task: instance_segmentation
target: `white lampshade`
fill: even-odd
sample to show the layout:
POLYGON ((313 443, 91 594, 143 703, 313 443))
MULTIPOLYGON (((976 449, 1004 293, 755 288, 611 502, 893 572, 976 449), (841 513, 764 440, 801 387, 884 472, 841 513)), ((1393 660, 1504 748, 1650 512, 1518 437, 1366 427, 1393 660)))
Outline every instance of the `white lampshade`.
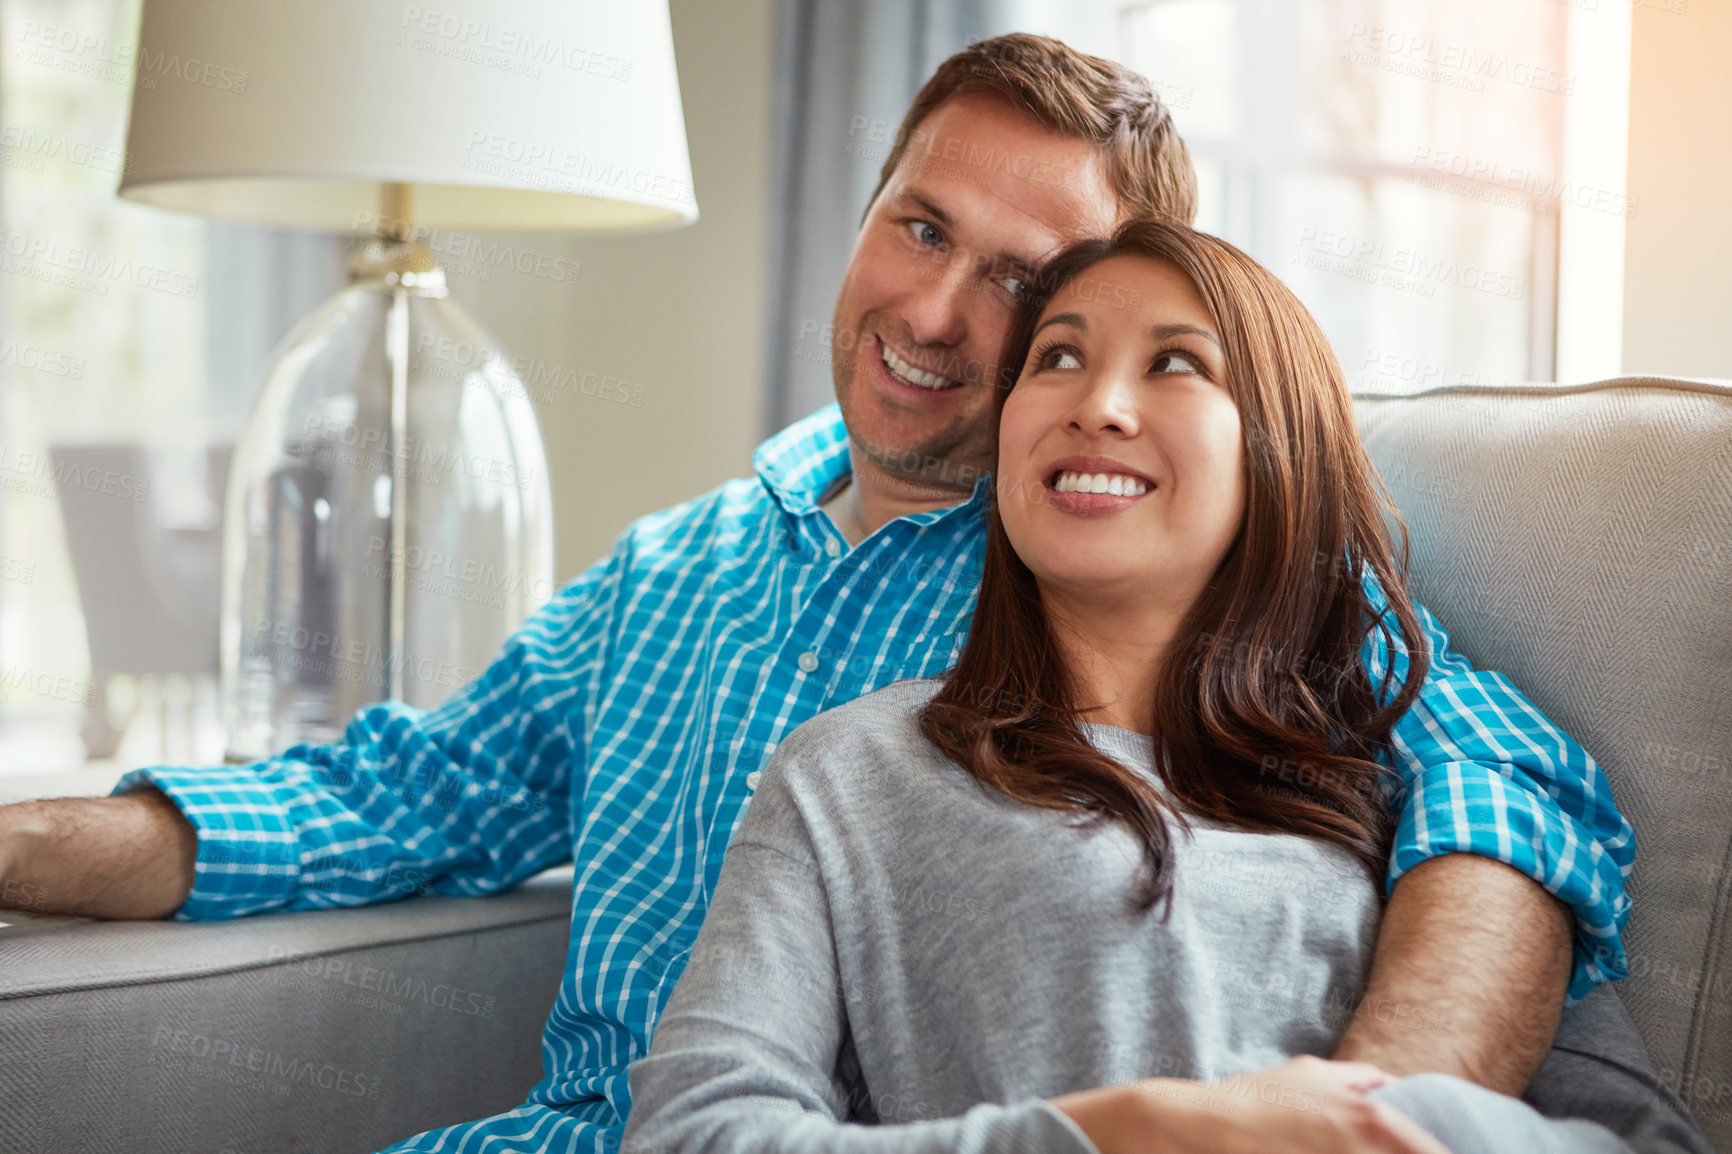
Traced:
POLYGON ((633 230, 686 224, 697 219, 666 0, 429 0, 418 5, 382 0, 145 0, 120 196, 172 210, 304 228, 370 233, 378 219, 382 183, 412 184, 414 223, 427 228, 495 230, 633 230))

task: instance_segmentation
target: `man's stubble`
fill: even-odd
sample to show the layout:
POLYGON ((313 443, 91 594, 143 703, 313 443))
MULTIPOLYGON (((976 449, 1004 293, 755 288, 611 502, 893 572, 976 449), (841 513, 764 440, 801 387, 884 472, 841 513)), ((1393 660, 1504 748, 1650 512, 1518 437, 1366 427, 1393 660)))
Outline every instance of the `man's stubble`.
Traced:
MULTIPOLYGON (((844 327, 840 316, 833 318, 832 333, 854 331, 861 334, 849 350, 836 349, 833 337, 831 361, 833 386, 854 453, 887 477, 918 488, 965 495, 971 494, 978 478, 993 469, 996 440, 997 405, 991 405, 914 434, 895 438, 895 444, 862 428, 856 406, 860 398, 855 388, 871 389, 857 379, 873 369, 859 360, 876 355, 874 314, 870 312, 863 316, 857 329, 844 327)), ((975 391, 993 388, 994 370, 975 383, 963 378, 962 389, 975 391)))

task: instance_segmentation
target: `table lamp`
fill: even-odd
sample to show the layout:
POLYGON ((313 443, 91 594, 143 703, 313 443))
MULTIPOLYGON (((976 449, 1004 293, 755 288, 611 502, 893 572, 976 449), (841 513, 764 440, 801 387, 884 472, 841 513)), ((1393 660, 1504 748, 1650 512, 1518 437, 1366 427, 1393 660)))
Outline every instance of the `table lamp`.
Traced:
MULTIPOLYGON (((144 0, 121 197, 170 210, 361 235, 345 288, 301 323, 275 352, 237 444, 226 496, 220 637, 226 757, 254 761, 303 742, 335 742, 358 707, 387 698, 431 709, 484 670, 510 632, 553 593, 553 529, 546 459, 534 411, 513 361, 451 299, 434 251, 455 230, 619 232, 677 226, 697 219, 666 0, 440 0, 427 6, 366 0, 144 0)), ((569 264, 520 245, 511 262, 561 271, 569 264)))

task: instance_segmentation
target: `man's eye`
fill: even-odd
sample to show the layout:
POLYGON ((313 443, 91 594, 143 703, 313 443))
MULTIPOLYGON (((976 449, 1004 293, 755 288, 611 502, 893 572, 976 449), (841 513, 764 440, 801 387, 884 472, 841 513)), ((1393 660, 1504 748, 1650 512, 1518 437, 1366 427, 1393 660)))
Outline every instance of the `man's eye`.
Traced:
POLYGON ((1007 276, 1000 279, 1000 283, 1008 294, 1014 299, 1020 299, 1027 290, 1027 283, 1023 278, 1015 276, 1007 276))
POLYGON ((936 246, 942 243, 943 237, 939 230, 929 222, 916 220, 909 222, 908 226, 916 243, 926 246, 936 246))
POLYGON ((1150 369, 1150 373, 1188 373, 1197 374, 1201 371, 1193 360, 1187 356, 1179 353, 1166 352, 1158 355, 1152 363, 1150 369))

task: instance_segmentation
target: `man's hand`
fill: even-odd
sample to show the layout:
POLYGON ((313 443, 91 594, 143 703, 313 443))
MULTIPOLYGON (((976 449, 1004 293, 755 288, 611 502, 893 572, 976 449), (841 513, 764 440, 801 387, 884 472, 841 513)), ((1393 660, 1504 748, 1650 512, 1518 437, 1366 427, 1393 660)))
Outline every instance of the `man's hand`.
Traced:
POLYGON ((61 799, 0 806, 0 906, 32 912, 110 918, 161 918, 173 913, 185 902, 192 889, 197 842, 194 829, 168 797, 155 789, 114 797, 61 799))
POLYGON ((1447 1154, 1446 1148, 1394 1108, 1367 1099, 1367 1093, 1391 1080, 1389 1075, 1373 1066, 1302 1056, 1275 1067, 1208 1083, 1161 1078, 1058 1097, 1052 1104, 1071 1118, 1103 1154, 1447 1154))
POLYGON ((1371 1063, 1399 1076, 1422 1072, 1451 1074, 1511 1096, 1520 1096, 1548 1052, 1558 1023, 1571 970, 1573 917, 1569 909, 1536 883, 1500 861, 1459 852, 1431 859, 1409 870, 1398 882, 1385 911, 1366 994, 1333 1057, 1371 1063))

